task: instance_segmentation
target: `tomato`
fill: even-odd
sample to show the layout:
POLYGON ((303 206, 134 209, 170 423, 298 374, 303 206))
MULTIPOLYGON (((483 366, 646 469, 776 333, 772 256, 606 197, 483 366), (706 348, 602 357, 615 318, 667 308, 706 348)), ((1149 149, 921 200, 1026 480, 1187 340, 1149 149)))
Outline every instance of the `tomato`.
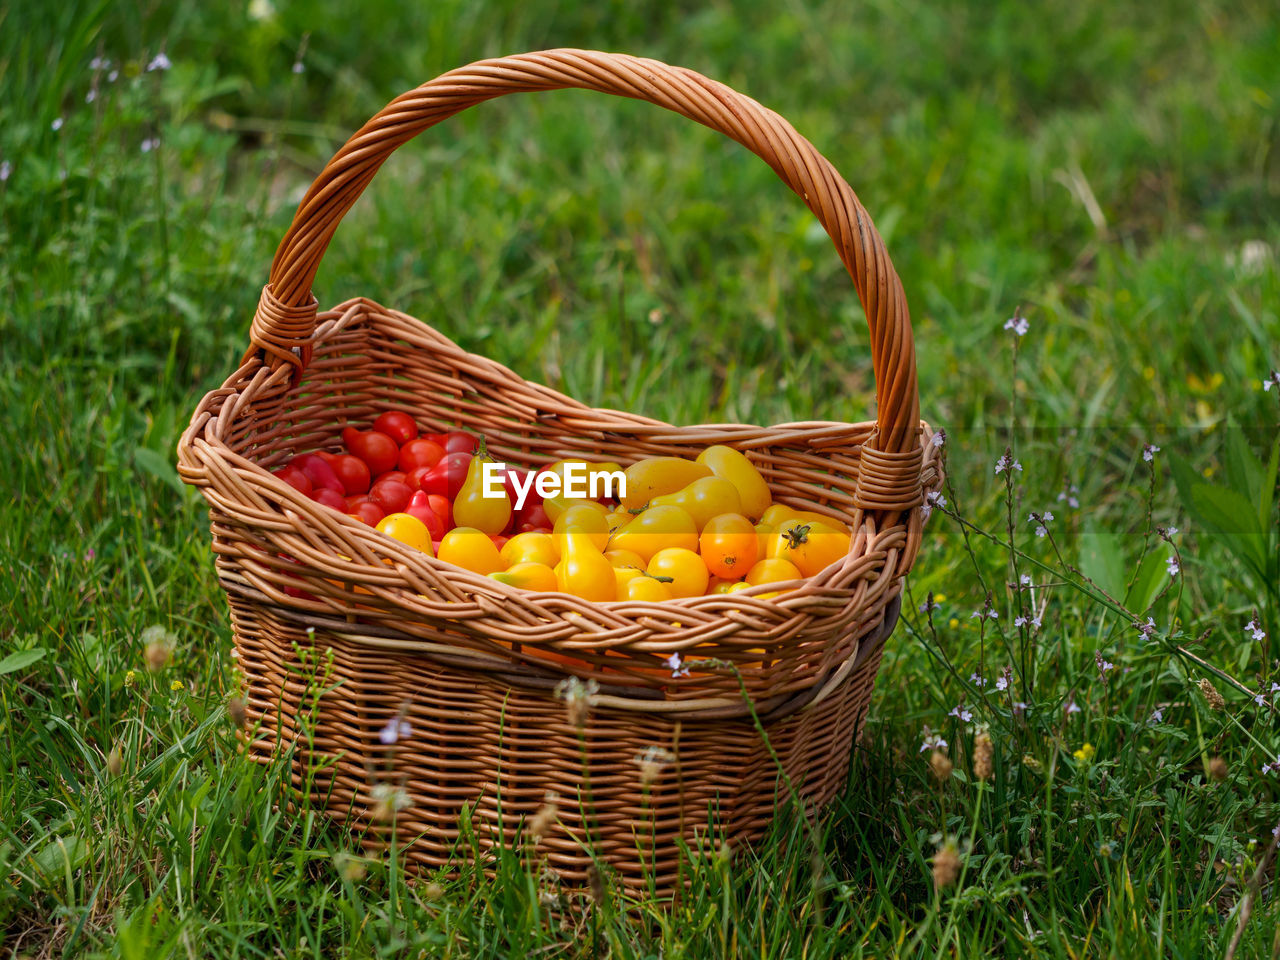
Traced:
POLYGON ((617 589, 613 568, 588 537, 576 534, 568 534, 565 539, 565 550, 563 559, 557 568, 557 577, 560 590, 585 599, 597 602, 607 602, 616 599, 617 589))
POLYGON ((697 549, 698 537, 694 521, 684 510, 674 506, 656 506, 642 512, 615 534, 608 543, 609 550, 629 550, 638 554, 647 561, 662 548, 678 547, 693 551, 697 549))
POLYGON ((758 540, 755 528, 746 517, 738 513, 727 513, 711 518, 704 528, 699 541, 699 548, 703 559, 711 573, 728 580, 735 580, 744 575, 756 562, 758 555, 758 540))
POLYGON ((325 488, 333 491, 341 495, 345 495, 344 487, 329 463, 315 454, 308 453, 294 457, 291 464, 299 468, 306 474, 312 485, 312 489, 325 488))
POLYGON ((645 459, 633 464, 625 470, 626 484, 626 496, 621 499, 622 506, 628 510, 645 506, 655 497, 679 491, 694 481, 712 475, 711 469, 707 466, 677 457, 659 457, 645 459))
POLYGON ((332 456, 329 461, 329 465, 343 486, 345 495, 349 496, 366 493, 369 489, 371 481, 371 475, 368 465, 358 457, 348 454, 332 456))
POLYGON ((347 506, 345 498, 340 494, 326 487, 323 487, 313 490, 311 497, 314 501, 343 513, 347 511, 347 506))
POLYGON ((399 447, 408 443, 418 436, 419 430, 417 425, 411 415, 402 411, 386 411, 378 416, 373 423, 373 430, 380 432, 390 437, 399 447))
POLYGON ((794 564, 784 559, 774 558, 759 560, 747 573, 746 582, 750 586, 791 580, 802 579, 803 575, 794 564))
POLYGON ((605 515, 605 520, 610 536, 616 533, 624 526, 632 520, 635 516, 628 512, 619 510, 610 512, 605 515))
POLYGON ((400 452, 394 440, 385 434, 375 431, 361 432, 349 427, 343 430, 343 440, 350 453, 362 459, 368 466, 372 476, 376 478, 395 468, 400 452))
POLYGON ((631 581, 637 578, 653 579, 646 575, 642 566, 634 566, 613 564, 613 569, 617 594, 619 598, 626 598, 627 589, 631 581))
POLYGON ((568 498, 561 495, 543 499, 542 505, 546 514, 553 525, 565 511, 574 506, 583 506, 597 511, 603 516, 609 512, 607 508, 597 502, 588 500, 568 498))
POLYGON ((402 481, 394 479, 379 479, 370 489, 370 498, 377 503, 388 513, 402 512, 407 507, 414 492, 407 484, 402 481))
POLYGON ((306 473, 292 463, 271 472, 272 474, 305 495, 310 496, 313 488, 310 480, 306 473))
POLYGON ((408 474, 420 469, 433 467, 444 457, 445 453, 443 447, 425 438, 418 438, 410 440, 401 447, 398 458, 398 468, 408 474))
POLYGON ((804 576, 811 577, 845 557, 850 549, 850 535, 826 524, 814 521, 796 520, 785 521, 779 528, 775 541, 775 557, 792 562, 804 576))
POLYGON ((510 538, 501 549, 501 558, 508 568, 517 564, 531 562, 543 564, 553 568, 560 559, 560 552, 552 535, 539 532, 522 532, 510 538))
POLYGON ((446 496, 451 500, 456 497, 466 479, 472 458, 468 453, 453 453, 445 456, 422 477, 420 488, 430 494, 446 496))
POLYGON ((620 591, 619 599, 646 602, 660 602, 673 599, 673 595, 667 584, 651 576, 646 576, 642 574, 628 581, 624 591, 620 591))
POLYGON ((678 598, 701 596, 706 592, 708 581, 708 569, 699 556, 691 550, 678 547, 669 547, 659 551, 652 556, 645 570, 650 576, 666 580, 668 577, 667 587, 673 597, 678 598))
POLYGON ((371 526, 375 526, 385 517, 385 512, 373 501, 367 497, 346 497, 347 503, 346 512, 352 516, 371 526))
POLYGON ((724 579, 717 576, 713 576, 708 583, 707 593, 714 595, 723 595, 734 591, 731 589, 741 583, 746 584, 740 581, 724 579))
POLYGON ((709 468, 715 476, 726 480, 733 484, 740 496, 741 510, 748 518, 759 520, 770 506, 772 498, 769 488, 757 469, 746 456, 739 451, 725 445, 716 445, 707 448, 698 456, 696 462, 709 468))
POLYGON ((499 551, 487 534, 480 530, 463 526, 459 526, 445 534, 441 541, 438 553, 439 558, 462 568, 484 575, 501 571, 503 566, 499 551))
POLYGON ((404 512, 422 521, 429 531, 433 540, 437 540, 443 537, 446 529, 444 520, 431 504, 429 495, 421 491, 413 493, 404 512))
POLYGON ((628 550, 609 549, 604 555, 614 567, 632 567, 643 570, 646 562, 638 553, 628 550))
POLYGON ((486 464, 494 463, 482 444, 478 453, 470 461, 465 479, 453 501, 453 515, 458 525, 474 527, 490 534, 499 534, 508 526, 512 512, 512 505, 504 489, 500 490, 497 496, 486 496, 484 473, 486 464))
POLYGON ((517 528, 521 533, 528 530, 543 531, 550 531, 553 525, 547 514, 543 504, 540 502, 532 506, 526 505, 517 515, 517 528))
POLYGON ((377 530, 407 545, 432 555, 433 551, 432 539, 426 526, 418 519, 406 513, 389 513, 376 526, 377 530))
POLYGON ((737 489, 727 480, 715 476, 698 479, 675 493, 654 497, 650 502, 651 507, 669 505, 680 507, 693 518, 697 528, 700 532, 709 520, 722 514, 740 514, 743 508, 737 489))
POLYGON ((480 448, 480 442, 472 434, 462 431, 453 431, 444 435, 444 447, 447 454, 460 453, 474 454, 480 448))
POLYGON ((553 529, 558 545, 562 544, 565 536, 571 534, 582 534, 588 537, 597 549, 603 551, 608 543, 610 532, 604 515, 592 507, 585 504, 578 504, 565 511, 556 522, 553 529))
POLYGON ((516 482, 518 479, 520 488, 525 489, 525 500, 522 510, 532 505, 541 503, 542 499, 541 495, 537 493, 536 484, 529 480, 531 472, 507 466, 504 472, 503 483, 508 497, 513 505, 519 500, 519 493, 516 482))
POLYGON ((769 523, 777 530, 785 520, 797 519, 821 523, 845 533, 850 532, 848 526, 834 519, 818 513, 798 510, 792 507, 782 504, 773 504, 761 518, 761 522, 769 523))
POLYGON ((506 570, 488 574, 491 578, 521 589, 545 592, 556 592, 559 588, 557 578, 551 567, 540 562, 522 562, 513 565, 506 570))

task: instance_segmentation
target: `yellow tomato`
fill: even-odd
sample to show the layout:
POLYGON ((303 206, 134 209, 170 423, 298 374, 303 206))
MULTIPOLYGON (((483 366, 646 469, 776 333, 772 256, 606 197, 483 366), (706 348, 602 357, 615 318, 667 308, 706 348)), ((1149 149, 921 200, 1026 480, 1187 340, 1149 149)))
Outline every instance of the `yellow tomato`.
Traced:
POLYGON ((515 587, 527 590, 545 592, 553 592, 559 589, 557 578, 550 566, 539 562, 522 562, 513 565, 505 571, 494 572, 489 574, 491 578, 515 587))
POLYGON ((696 462, 707 466, 715 476, 727 480, 733 484, 740 496, 742 512, 749 518, 760 519, 771 504, 771 493, 760 473, 747 457, 739 451, 723 445, 716 445, 707 448, 699 455, 696 462))
POLYGON ((605 506, 595 501, 575 499, 571 499, 561 496, 543 499, 542 505, 553 525, 570 507, 581 506, 598 511, 603 516, 607 515, 609 511, 605 506))
POLYGON ((745 516, 737 513, 725 513, 712 518, 705 526, 699 540, 699 548, 703 559, 711 573, 728 580, 735 580, 744 575, 757 560, 758 552, 758 542, 756 530, 745 516))
POLYGON ((430 532, 422 521, 408 513, 391 513, 380 520, 376 526, 377 530, 399 541, 433 556, 433 547, 430 532))
POLYGON ((605 519, 610 535, 611 536, 632 520, 634 515, 624 511, 613 511, 606 514, 605 519))
POLYGON ((623 599, 626 595, 626 588, 633 579, 645 577, 643 563, 639 566, 614 566, 613 569, 618 596, 623 599))
POLYGON ((512 504, 504 489, 495 497, 484 496, 483 468, 486 463, 495 462, 487 454, 482 439, 480 449, 470 462, 465 480, 452 505, 453 520, 459 526, 476 528, 487 534, 499 534, 508 526, 512 512, 512 504))
POLYGON ((625 470, 626 484, 626 496, 621 498, 622 506, 628 510, 644 506, 657 496, 678 491, 698 479, 713 475, 710 468, 696 462, 675 457, 659 457, 645 459, 633 464, 625 470))
POLYGON ((811 577, 847 555, 850 545, 850 535, 826 524, 814 521, 790 520, 781 525, 775 539, 773 557, 794 563, 804 576, 811 577))
POLYGON ((620 593, 620 598, 625 600, 651 602, 660 602, 673 599, 673 597, 668 585, 650 576, 641 575, 629 581, 624 592, 620 593))
POLYGON ((603 550, 609 541, 610 533, 605 514, 591 507, 600 505, 575 504, 567 509, 555 522, 553 531, 557 545, 562 553, 565 536, 572 534, 579 534, 587 536, 598 550, 603 550))
POLYGON ((751 586, 799 579, 803 578, 799 569, 790 561, 777 558, 771 558, 758 561, 746 575, 746 583, 751 586))
POLYGON ((630 550, 609 549, 604 555, 614 567, 632 567, 643 570, 646 562, 640 555, 630 550))
POLYGON ((610 539, 608 546, 610 550, 628 550, 640 555, 646 562, 661 549, 668 547, 681 547, 692 551, 697 549, 697 531, 693 520, 684 510, 673 506, 656 506, 642 512, 610 539))
POLYGON ((678 547, 669 547, 656 552, 649 561, 646 571, 653 577, 671 578, 667 586, 673 597, 680 598, 700 596, 706 593, 709 576, 707 568, 700 557, 691 550, 678 547))
POLYGON ((723 595, 732 592, 732 588, 741 582, 713 576, 709 582, 707 592, 709 594, 723 595))
POLYGON ((537 563, 552 567, 560 560, 560 555, 554 539, 550 534, 534 531, 516 534, 500 549, 500 557, 507 568, 520 563, 530 562, 537 563))
POLYGON ((445 534, 441 542, 438 555, 441 559, 473 572, 485 575, 502 570, 503 564, 498 550, 488 535, 479 529, 468 527, 457 527, 445 534))
POLYGON ((727 480, 715 476, 698 479, 675 493, 654 497, 650 502, 650 508, 663 505, 677 506, 686 511, 693 519, 700 532, 712 518, 722 514, 741 513, 743 509, 740 496, 734 485, 727 480))
POLYGON ((773 504, 761 518, 762 522, 768 523, 777 528, 785 521, 795 519, 811 522, 819 522, 848 534, 849 529, 846 524, 825 515, 809 511, 802 511, 783 504, 773 504))
POLYGON ((585 599, 597 602, 608 602, 617 598, 617 585, 613 567, 603 556, 588 537, 578 534, 566 535, 564 558, 557 567, 556 572, 560 590, 585 599))

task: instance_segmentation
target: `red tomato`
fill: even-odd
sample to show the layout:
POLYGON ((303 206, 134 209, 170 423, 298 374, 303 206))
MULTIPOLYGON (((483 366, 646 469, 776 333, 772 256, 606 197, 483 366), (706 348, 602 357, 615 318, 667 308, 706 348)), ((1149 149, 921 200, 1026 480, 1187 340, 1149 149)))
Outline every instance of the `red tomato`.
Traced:
POLYGON ((358 457, 348 454, 333 456, 329 462, 334 472, 343 485, 345 494, 349 496, 366 493, 370 487, 371 475, 367 464, 358 457))
POLYGON ((398 464, 399 468, 407 474, 424 467, 428 468, 433 466, 441 460, 445 454, 444 447, 428 439, 420 437, 407 442, 400 450, 398 464))
POLYGON ((407 478, 405 472, 393 469, 382 474, 374 478, 375 482, 383 480, 393 479, 402 482, 407 483, 407 478))
POLYGON ((315 451, 315 455, 331 465, 337 455, 327 451, 315 451))
POLYGON ((444 446, 447 453, 466 453, 473 454, 479 449, 479 441, 472 434, 462 431, 453 431, 446 434, 444 446))
POLYGON ((523 509, 527 509, 531 506, 542 503, 542 497, 536 492, 536 485, 529 480, 530 471, 521 470, 508 467, 505 471, 503 480, 506 493, 513 506, 519 499, 514 480, 518 478, 523 488, 528 483, 523 509))
POLYGON ((312 484, 306 473, 292 463, 271 472, 275 476, 309 497, 312 492, 312 484))
POLYGON ((518 512, 518 532, 537 530, 549 531, 554 527, 542 503, 538 502, 532 505, 528 504, 518 512))
POLYGON ((377 417, 373 424, 373 430, 380 432, 392 438, 398 445, 402 446, 418 436, 419 430, 411 415, 401 411, 386 411, 377 417))
POLYGON ((376 431, 360 432, 347 427, 343 432, 343 440, 350 452, 364 461, 368 466, 372 476, 377 477, 395 468, 399 454, 399 450, 394 440, 385 434, 376 431))
POLYGON ((444 449, 447 440, 448 434, 444 433, 428 433, 426 434, 421 434, 420 436, 435 443, 443 449, 444 449))
POLYGON ((312 499, 317 502, 343 513, 347 512, 347 506, 346 499, 340 494, 326 487, 322 487, 314 490, 312 494, 312 499))
POLYGON ((444 520, 430 503, 431 497, 422 491, 418 491, 413 494, 404 512, 420 520, 429 530, 433 541, 442 538, 447 531, 444 520))
POLYGON ((374 483, 370 491, 370 498, 387 513, 403 512, 414 492, 409 486, 402 481, 391 479, 381 479, 374 483))
POLYGON ((467 453, 451 453, 446 456, 421 478, 421 489, 430 494, 442 495, 454 499, 465 482, 472 456, 467 453))
POLYGON ((433 494, 428 494, 428 503, 441 519, 446 531, 451 530, 454 525, 452 517, 452 505, 449 499, 444 496, 433 494))
POLYGON ((495 534, 490 536, 490 538, 499 551, 503 548, 510 538, 501 534, 495 534))
POLYGON ((321 488, 327 488, 341 495, 345 494, 343 485, 331 466, 316 454, 309 453, 294 457, 291 464, 301 469, 307 476, 311 482, 313 490, 321 488))
POLYGON ((385 515, 384 510, 368 496, 354 496, 346 498, 347 507, 345 512, 356 517, 371 526, 375 526, 385 515))

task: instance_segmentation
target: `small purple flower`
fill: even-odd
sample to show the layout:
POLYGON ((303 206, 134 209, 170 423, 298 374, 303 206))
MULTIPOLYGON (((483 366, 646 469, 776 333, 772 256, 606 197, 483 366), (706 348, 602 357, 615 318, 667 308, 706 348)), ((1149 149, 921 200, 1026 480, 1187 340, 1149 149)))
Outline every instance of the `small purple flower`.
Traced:
POLYGON ((8 181, 12 173, 12 166, 10 161, 6 160, 0 163, 0 182, 8 181))
POLYGON ((146 68, 147 72, 162 71, 167 71, 172 65, 170 60, 164 52, 160 52, 149 62, 146 68))
POLYGON ((1007 470, 1021 472, 1023 468, 1019 461, 1013 458, 1007 450, 998 460, 995 467, 995 472, 997 475, 1007 470))
POLYGON ((381 730, 379 734, 379 741, 385 745, 392 745, 412 735, 412 727, 404 717, 395 716, 381 730))
POLYGON ((1134 626, 1141 635, 1147 638, 1152 637, 1157 631, 1157 626, 1153 618, 1149 617, 1145 624, 1135 622, 1134 626))
POLYGON ((1278 755, 1275 761, 1263 765, 1262 770, 1262 775, 1267 775, 1273 772, 1280 772, 1280 755, 1278 755))
POLYGON ((1028 708, 1028 704, 1022 701, 1015 701, 1013 704, 1013 709, 1015 714, 1020 715, 1024 713, 1028 708))
POLYGON ((146 138, 141 142, 140 147, 141 152, 148 153, 157 148, 160 142, 158 138, 146 138))
POLYGON ((305 70, 304 64, 300 61, 296 61, 292 67, 292 72, 295 74, 302 74, 305 70))
POLYGON ((1156 445, 1147 443, 1149 444, 1144 444, 1142 457, 1145 462, 1152 462, 1154 459, 1154 454, 1160 451, 1160 447, 1156 445))
POLYGON ((1012 330, 1019 337, 1025 336, 1029 329, 1029 324, 1026 318, 1015 316, 1006 321, 1002 328, 1006 330, 1012 330))
POLYGON ((1162 708, 1157 707, 1157 708, 1153 710, 1148 720, 1148 723, 1153 725, 1163 722, 1164 716, 1162 708))
POLYGON ((1280 371, 1272 370, 1269 376, 1263 381, 1263 390, 1269 392, 1272 386, 1274 385, 1280 388, 1280 371))
POLYGON ((85 104, 91 104, 96 100, 97 94, 96 90, 90 89, 85 96, 85 104))
POLYGON ((1256 705, 1260 707, 1264 707, 1268 705, 1265 697, 1262 693, 1258 693, 1253 698, 1256 705))
POLYGON ((965 723, 971 722, 973 718, 973 713, 961 704, 953 708, 948 715, 955 717, 965 723))
POLYGON ((672 677, 677 678, 690 676, 690 672, 688 667, 677 652, 674 652, 662 662, 672 671, 672 677))
POLYGON ((1172 556, 1166 559, 1166 565, 1167 571, 1170 577, 1175 577, 1180 573, 1180 568, 1178 560, 1176 556, 1172 556))
POLYGON ((1101 676, 1105 679, 1107 673, 1114 668, 1114 663, 1105 660, 1099 652, 1095 651, 1095 662, 1101 676))
POLYGON ((1065 710, 1068 715, 1082 712, 1080 708, 1072 698, 1066 705, 1065 710))
POLYGON ((113 69, 107 74, 107 79, 109 83, 114 83, 118 77, 118 70, 113 69))
POLYGON ((1272 832, 1273 839, 1280 841, 1280 823, 1277 823, 1276 827, 1273 828, 1272 832))
POLYGON ((932 436, 931 441, 932 445, 939 448, 943 447, 946 441, 946 434, 945 430, 940 429, 932 436))
POLYGON ((1033 586, 1032 578, 1027 574, 1021 574, 1019 580, 1019 589, 1029 589, 1033 586))
POLYGON ((64 119, 61 117, 56 117, 51 124, 51 129, 55 132, 59 131, 64 126, 64 119))
POLYGON ((995 686, 996 690, 1002 692, 1007 690, 1009 686, 1009 679, 1006 673, 1001 673, 1003 674, 996 679, 995 686))
POLYGON ((1251 634, 1252 640, 1259 643, 1266 639, 1267 635, 1259 623, 1256 616, 1245 625, 1245 632, 1251 634))
POLYGON ((984 688, 987 682, 986 679, 976 672, 972 672, 969 681, 979 688, 984 688))
POLYGON ((1077 486, 1072 484, 1065 490, 1059 493, 1057 497, 1058 502, 1066 502, 1069 507, 1073 509, 1078 509, 1080 505, 1080 501, 1076 495, 1079 491, 1077 486))
POLYGON ((946 748, 949 743, 939 735, 929 733, 926 727, 925 735, 921 745, 920 752, 928 750, 946 748))
POLYGON ((90 68, 93 70, 101 70, 110 67, 111 63, 109 59, 95 56, 90 62, 90 68))

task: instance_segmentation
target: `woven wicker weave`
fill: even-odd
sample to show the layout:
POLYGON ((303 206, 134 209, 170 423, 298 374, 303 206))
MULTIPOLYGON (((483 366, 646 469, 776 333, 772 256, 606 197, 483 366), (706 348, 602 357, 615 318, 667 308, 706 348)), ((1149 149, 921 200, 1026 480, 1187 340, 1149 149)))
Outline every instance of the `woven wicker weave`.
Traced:
POLYGON ((559 796, 557 820, 533 850, 568 881, 581 881, 594 853, 614 865, 625 883, 669 889, 677 877, 678 843, 713 831, 749 840, 769 824, 778 795, 778 763, 806 801, 825 803, 845 783, 885 639, 896 620, 901 583, 920 545, 924 494, 942 482, 931 430, 919 421, 913 339, 903 291, 873 224, 842 177, 785 120, 746 97, 688 70, 625 55, 556 50, 480 62, 452 71, 394 100, 341 148, 308 191, 275 257, 240 369, 201 401, 179 445, 180 472, 209 502, 217 571, 227 593, 253 728, 248 747, 264 761, 290 750, 297 790, 375 846, 388 840, 392 826, 379 816, 379 785, 402 785, 412 801, 394 824, 411 863, 448 864, 465 807, 482 845, 521 843, 521 829, 553 792, 559 796), (722 132, 760 155, 806 203, 831 235, 867 312, 877 389, 877 422, 676 427, 624 412, 590 408, 459 347, 420 321, 360 297, 319 313, 310 286, 338 222, 396 146, 464 108, 509 92, 579 87, 653 102, 722 132), (629 463, 652 454, 694 456, 710 443, 728 443, 749 454, 779 502, 839 517, 856 532, 847 558, 770 600, 756 596, 779 586, 663 603, 592 603, 559 593, 526 593, 438 561, 310 500, 268 472, 302 451, 339 448, 343 423, 365 427, 381 410, 409 409, 426 431, 460 428, 484 435, 495 456, 535 467, 569 456, 629 463), (553 690, 569 673, 598 684, 584 723, 575 728, 553 690), (413 733, 391 746, 378 733, 401 714, 413 733), (643 771, 638 758, 656 746, 672 759, 643 771), (675 651, 692 667, 676 679, 662 661, 675 651))

